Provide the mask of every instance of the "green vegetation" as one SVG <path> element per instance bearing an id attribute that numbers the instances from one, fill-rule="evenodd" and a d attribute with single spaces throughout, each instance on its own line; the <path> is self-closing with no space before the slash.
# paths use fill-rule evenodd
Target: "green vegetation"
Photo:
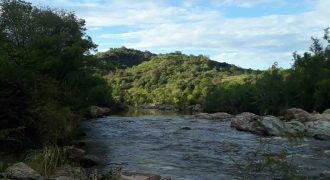
<path id="1" fill-rule="evenodd" d="M 96 46 L 85 33 L 85 22 L 69 12 L 47 8 L 37 8 L 26 2 L 17 0 L 2 0 L 0 4 L 1 13 L 0 18 L 0 105 L 0 151 L 5 151 L 15 152 L 30 148 L 42 147 L 49 144 L 58 145 L 70 144 L 77 132 L 81 120 L 86 114 L 89 105 L 111 105 L 111 89 L 103 78 L 99 76 L 96 68 L 92 65 L 95 60 L 90 53 Z"/>
<path id="2" fill-rule="evenodd" d="M 226 63 L 218 64 L 204 56 L 185 55 L 177 52 L 176 53 L 162 54 L 152 57 L 151 60 L 144 62 L 136 66 L 122 70 L 118 70 L 106 76 L 113 89 L 112 94 L 115 101 L 128 103 L 126 104 L 136 106 L 147 104 L 169 104 L 176 105 L 183 109 L 196 104 L 206 104 L 211 92 L 220 85 L 224 84 L 227 86 L 231 86 L 231 84 L 240 84 L 253 78 L 257 71 L 248 71 Z"/>
<path id="3" fill-rule="evenodd" d="M 246 111 L 262 114 L 278 114 L 287 107 L 297 107 L 305 109 L 309 111 L 322 111 L 330 106 L 330 64 L 329 60 L 330 50 L 329 45 L 325 48 L 323 48 L 320 40 L 312 38 L 313 42 L 309 52 L 299 55 L 294 52 L 294 66 L 290 69 L 283 69 L 278 67 L 276 63 L 266 71 L 259 71 L 243 69 L 229 64 L 215 62 L 204 56 L 185 55 L 178 52 L 167 54 L 152 55 L 148 60 L 130 68 L 120 69 L 109 73 L 106 78 L 113 89 L 112 94 L 114 100 L 132 106 L 139 106 L 147 104 L 155 105 L 166 104 L 178 106 L 182 110 L 187 110 L 191 107 L 198 104 L 202 106 L 204 111 L 213 112 L 222 111 L 235 114 Z M 329 44 L 329 29 L 326 29 L 324 38 Z M 120 59 L 120 55 L 115 57 Z M 113 49 L 109 51 L 116 52 Z"/>
<path id="4" fill-rule="evenodd" d="M 26 155 L 25 160 L 29 166 L 36 170 L 42 175 L 47 177 L 51 175 L 56 169 L 57 168 L 68 163 L 65 156 L 65 148 L 60 147 L 56 146 L 47 146 L 43 148 L 43 149 L 31 151 Z"/>
<path id="5" fill-rule="evenodd" d="M 96 61 L 99 71 L 106 73 L 107 73 L 112 70 L 119 69 L 123 69 L 125 68 L 134 66 L 149 60 L 155 55 L 148 51 L 143 52 L 138 50 L 126 48 L 127 47 L 122 47 L 120 48 L 112 48 L 109 50 L 105 52 L 99 52 L 95 55 L 98 59 L 98 61 Z"/>
<path id="6" fill-rule="evenodd" d="M 88 109 L 91 105 L 110 106 L 112 110 L 122 106 L 160 105 L 165 104 L 174 105 L 182 110 L 189 110 L 199 104 L 207 112 L 225 111 L 234 114 L 246 111 L 261 114 L 278 114 L 284 109 L 290 107 L 296 107 L 305 109 L 309 111 L 322 111 L 330 106 L 330 39 L 329 28 L 325 30 L 325 35 L 323 39 L 328 44 L 324 48 L 320 39 L 312 38 L 311 52 L 306 52 L 302 55 L 294 53 L 294 63 L 291 69 L 283 69 L 278 67 L 276 63 L 267 70 L 263 71 L 240 68 L 230 64 L 213 61 L 205 56 L 185 55 L 178 51 L 173 53 L 156 55 L 149 52 L 125 48 L 114 48 L 102 53 L 92 54 L 96 47 L 89 36 L 85 34 L 85 21 L 77 18 L 74 13 L 48 8 L 39 8 L 20 0 L 0 0 L 0 7 L 0 152 L 21 152 L 27 149 L 38 149 L 28 154 L 25 160 L 44 175 L 48 175 L 57 167 L 65 163 L 62 146 L 72 143 L 78 132 L 81 120 L 88 116 Z M 266 156 L 261 167 L 282 163 L 277 159 L 283 156 Z M 0 153 L 0 171 L 4 170 L 12 160 L 5 161 Z"/>

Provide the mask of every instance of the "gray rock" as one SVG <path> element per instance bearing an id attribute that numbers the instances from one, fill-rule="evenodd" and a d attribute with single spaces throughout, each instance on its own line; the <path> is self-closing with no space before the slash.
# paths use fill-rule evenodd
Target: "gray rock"
<path id="1" fill-rule="evenodd" d="M 232 115 L 224 112 L 216 112 L 218 113 L 211 114 L 211 117 L 212 119 L 221 120 L 229 119 L 233 117 Z"/>
<path id="2" fill-rule="evenodd" d="M 324 120 L 329 120 L 330 122 L 330 109 L 328 109 L 324 111 L 321 115 Z"/>
<path id="3" fill-rule="evenodd" d="M 106 107 L 91 106 L 90 109 L 90 115 L 93 117 L 100 117 L 105 115 L 109 113 L 110 111 L 110 109 Z"/>
<path id="4" fill-rule="evenodd" d="M 68 147 L 66 151 L 66 153 L 67 159 L 71 161 L 81 165 L 84 167 L 91 167 L 100 164 L 101 160 L 97 157 L 93 155 L 87 154 L 83 149 L 72 147 Z"/>
<path id="5" fill-rule="evenodd" d="M 298 121 L 294 120 L 292 121 L 283 123 L 285 124 L 285 126 L 287 133 L 294 135 L 303 135 L 305 134 L 305 130 L 306 128 L 304 124 Z"/>
<path id="6" fill-rule="evenodd" d="M 324 170 L 321 175 L 324 177 L 330 178 L 330 171 L 328 170 Z"/>
<path id="7" fill-rule="evenodd" d="M 224 112 L 218 112 L 216 113 L 211 114 L 207 113 L 200 113 L 196 115 L 194 115 L 198 118 L 206 119 L 221 120 L 228 120 L 233 117 L 232 115 Z"/>
<path id="8" fill-rule="evenodd" d="M 82 149 L 71 146 L 69 147 L 67 147 L 66 150 L 66 155 L 68 159 L 74 162 L 79 163 L 80 159 L 86 155 L 86 151 Z"/>
<path id="9" fill-rule="evenodd" d="M 291 109 L 287 109 L 284 116 L 287 120 L 297 120 L 301 122 L 304 122 L 313 120 L 313 119 L 312 115 L 302 109 L 298 108 L 289 108 Z"/>
<path id="10" fill-rule="evenodd" d="M 7 177 L 7 178 L 11 179 L 20 180 L 43 180 L 43 177 L 36 171 L 28 166 L 24 163 L 22 161 L 11 166 L 6 169 L 5 173 Z"/>
<path id="11" fill-rule="evenodd" d="M 84 156 L 80 159 L 79 164 L 80 162 L 80 166 L 81 165 L 84 167 L 91 167 L 97 165 L 101 163 L 101 161 L 97 156 L 88 154 Z"/>
<path id="12" fill-rule="evenodd" d="M 198 113 L 200 114 L 196 114 L 195 117 L 203 119 L 212 119 L 212 116 L 208 113 Z"/>
<path id="13" fill-rule="evenodd" d="M 266 131 L 260 121 L 261 119 L 261 117 L 252 113 L 246 112 L 245 112 L 238 115 L 231 119 L 231 127 L 238 129 L 236 130 L 248 131 L 256 134 L 265 135 L 266 133 Z"/>
<path id="14" fill-rule="evenodd" d="M 59 168 L 55 171 L 55 173 L 49 178 L 52 180 L 86 180 L 88 179 L 86 173 L 84 169 L 80 167 L 63 166 Z"/>
<path id="15" fill-rule="evenodd" d="M 274 116 L 266 116 L 262 118 L 261 123 L 262 125 L 265 129 L 267 134 L 270 135 L 278 136 L 283 135 L 285 134 L 286 130 L 284 122 L 282 121 L 278 118 Z"/>
<path id="16" fill-rule="evenodd" d="M 304 123 L 306 127 L 306 131 L 307 135 L 312 136 L 318 139 L 326 140 L 330 139 L 330 121 L 324 120 L 317 120 L 319 121 L 314 121 L 306 122 Z"/>
<path id="17" fill-rule="evenodd" d="M 326 109 L 322 114 L 330 114 L 330 109 Z"/>

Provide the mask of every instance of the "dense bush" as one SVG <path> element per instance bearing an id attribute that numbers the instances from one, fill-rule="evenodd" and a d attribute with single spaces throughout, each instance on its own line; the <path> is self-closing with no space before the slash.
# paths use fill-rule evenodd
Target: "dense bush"
<path id="1" fill-rule="evenodd" d="M 65 144 L 71 141 L 77 131 L 81 119 L 89 105 L 109 105 L 111 101 L 111 93 L 110 88 L 91 64 L 95 59 L 90 53 L 96 46 L 85 33 L 85 22 L 70 12 L 55 10 L 48 8 L 42 9 L 33 6 L 29 3 L 17 0 L 3 0 L 0 4 L 0 82 L 1 86 L 0 91 L 0 151 L 8 149 L 12 151 L 29 147 L 40 146 L 44 144 Z"/>

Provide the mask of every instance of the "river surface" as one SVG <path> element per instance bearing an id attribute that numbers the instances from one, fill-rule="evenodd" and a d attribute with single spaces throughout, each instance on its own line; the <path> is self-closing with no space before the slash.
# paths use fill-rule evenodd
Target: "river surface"
<path id="1" fill-rule="evenodd" d="M 94 154 L 101 158 L 103 162 L 98 168 L 105 171 L 116 168 L 120 168 L 124 171 L 132 172 L 157 174 L 174 179 L 194 179 L 198 180 L 209 179 L 233 179 L 243 175 L 246 169 L 246 165 L 258 162 L 254 154 L 260 155 L 265 154 L 285 152 L 286 156 L 285 160 L 288 166 L 284 163 L 278 166 L 285 170 L 292 168 L 297 174 L 314 179 L 320 179 L 319 175 L 326 170 L 330 170 L 330 142 L 311 139 L 301 139 L 298 141 L 290 141 L 285 138 L 277 138 L 263 137 L 240 131 L 230 128 L 230 122 L 221 122 L 213 120 L 200 119 L 193 116 L 177 115 L 143 115 L 141 116 L 111 116 L 94 120 L 86 121 L 84 125 L 87 136 L 82 140 L 86 142 L 85 148 L 89 153 Z M 271 177 L 268 173 L 260 173 L 252 178 L 263 179 Z"/>

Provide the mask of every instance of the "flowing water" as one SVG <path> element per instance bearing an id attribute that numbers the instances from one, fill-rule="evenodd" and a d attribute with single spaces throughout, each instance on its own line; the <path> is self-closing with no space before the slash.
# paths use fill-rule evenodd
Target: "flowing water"
<path id="1" fill-rule="evenodd" d="M 248 158 L 251 154 L 267 147 L 273 152 L 280 152 L 284 151 L 288 153 L 286 159 L 290 165 L 294 165 L 298 174 L 316 178 L 323 172 L 330 169 L 330 141 L 320 141 L 312 139 L 302 139 L 294 142 L 290 141 L 285 138 L 273 138 L 257 136 L 246 132 L 237 131 L 236 129 L 230 128 L 230 122 L 221 122 L 212 120 L 198 119 L 193 116 L 175 115 L 146 115 L 142 116 L 111 116 L 94 120 L 86 121 L 84 125 L 87 136 L 82 140 L 86 142 L 85 148 L 88 152 L 96 155 L 104 161 L 98 168 L 105 171 L 119 167 L 128 172 L 149 173 L 170 177 L 173 179 L 232 179 L 242 175 L 240 172 L 246 163 L 250 162 Z M 259 179 L 264 179 L 261 174 Z"/>

